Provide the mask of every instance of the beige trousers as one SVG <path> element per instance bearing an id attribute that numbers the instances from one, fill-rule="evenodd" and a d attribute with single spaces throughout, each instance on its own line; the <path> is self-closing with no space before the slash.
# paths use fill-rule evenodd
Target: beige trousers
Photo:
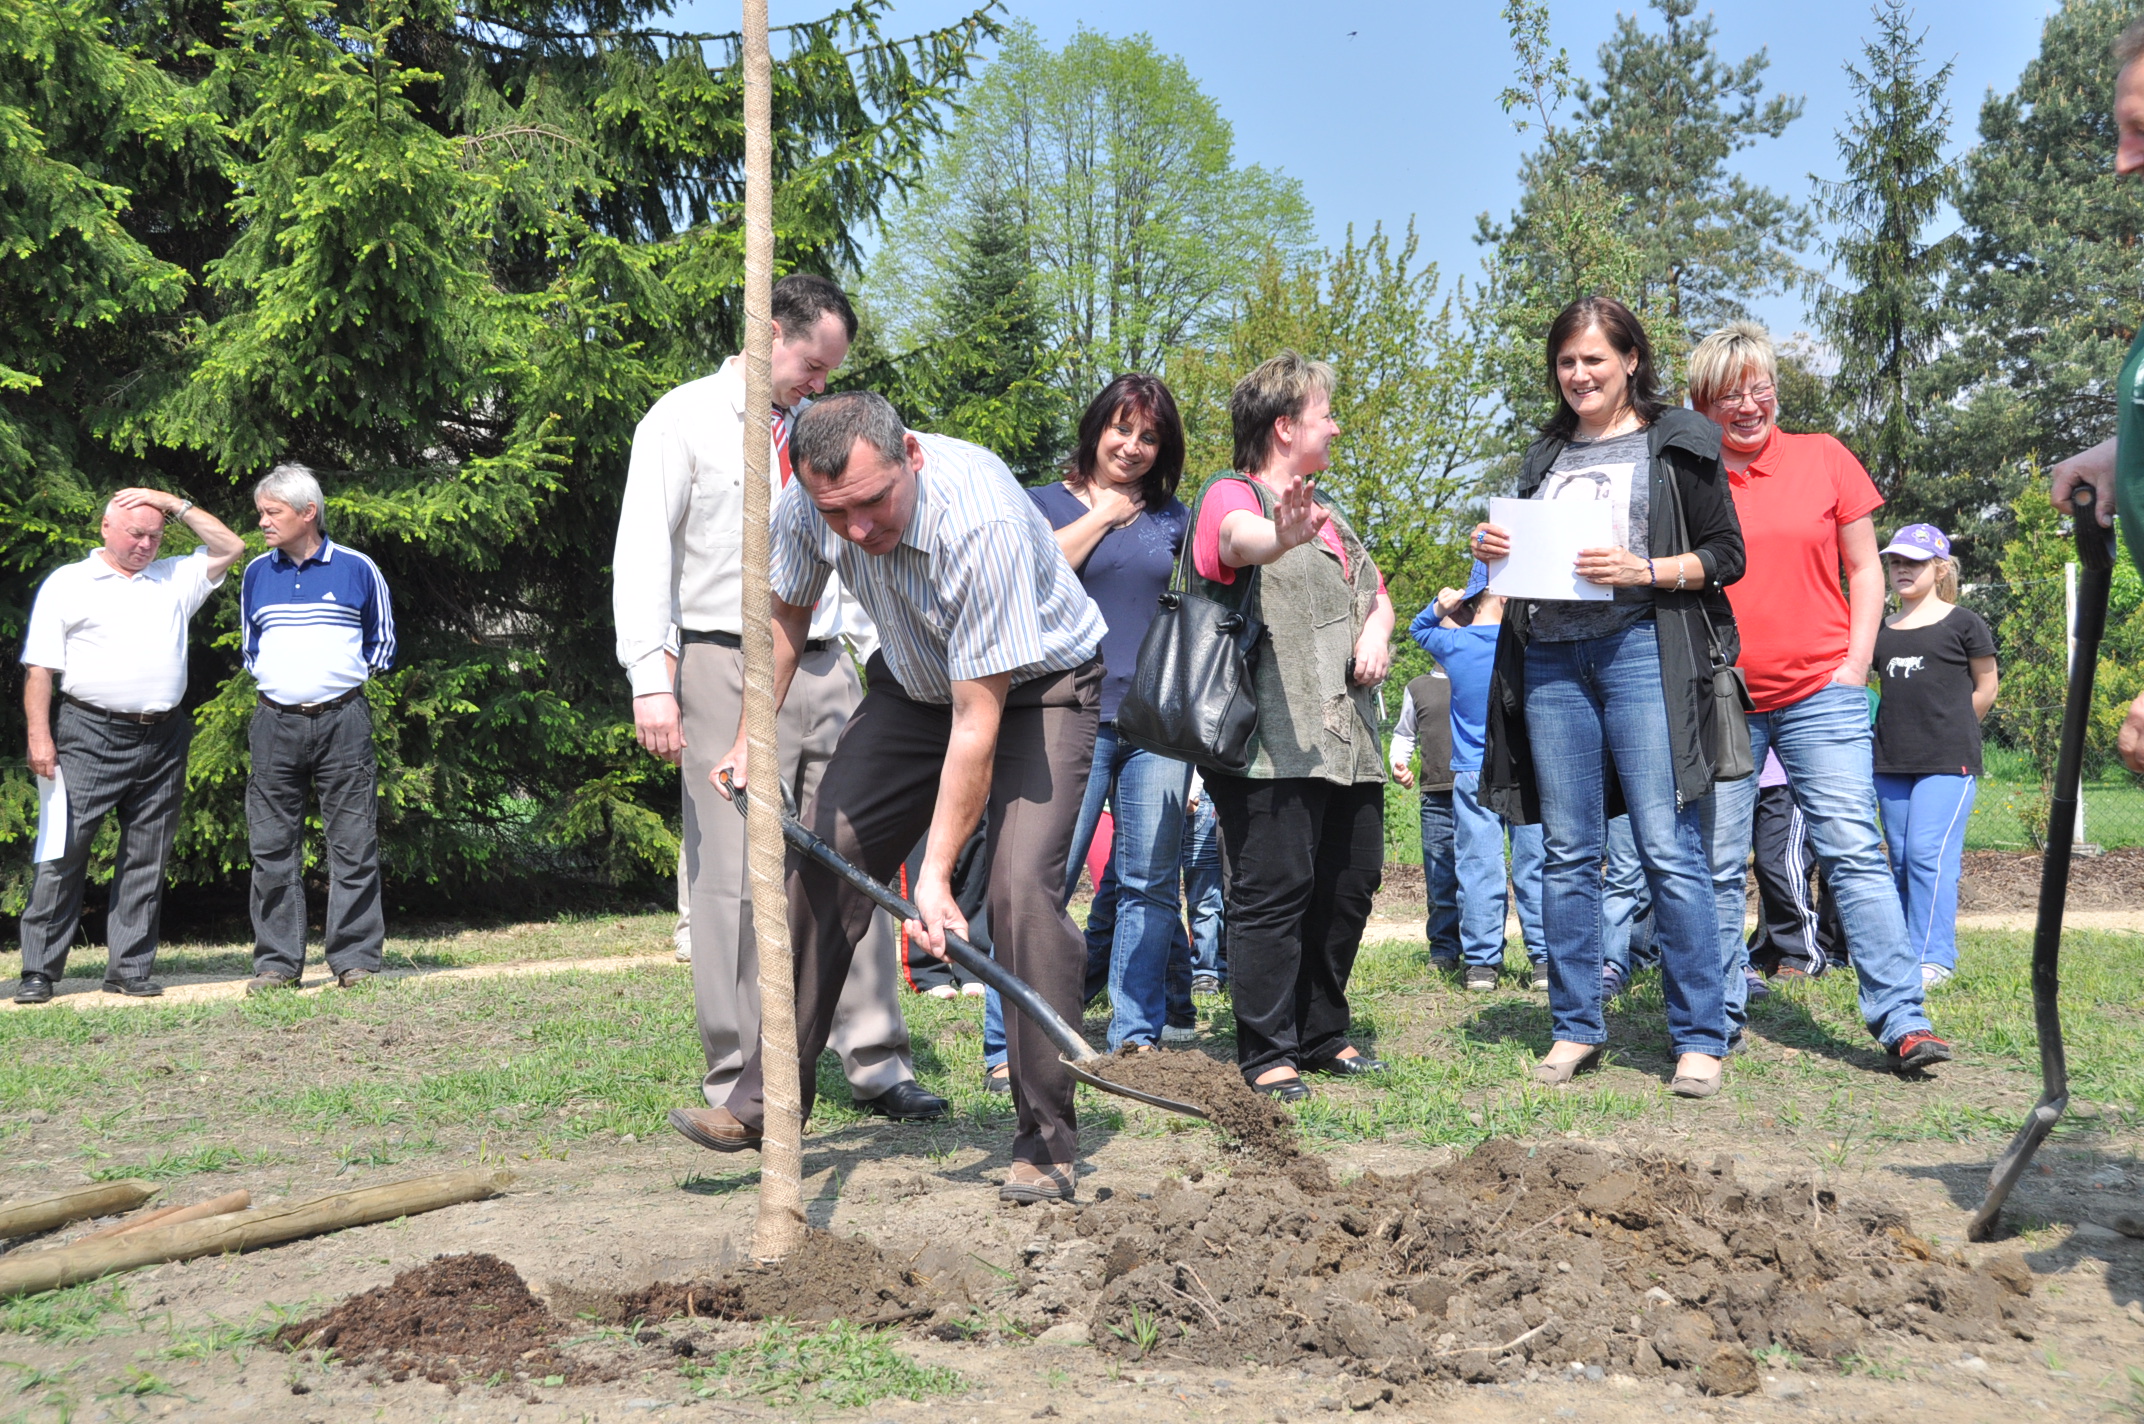
<path id="1" fill-rule="evenodd" d="M 746 1059 L 758 1053 L 761 1019 L 758 954 L 751 919 L 744 818 L 710 781 L 710 771 L 735 741 L 742 698 L 742 653 L 716 644 L 687 643 L 679 664 L 679 693 L 686 744 L 683 762 L 686 877 L 689 883 L 692 968 L 699 1029 L 707 1066 L 702 1088 L 709 1106 L 723 1106 Z M 827 1045 L 838 1054 L 854 1097 L 875 1097 L 914 1075 L 908 1035 L 899 1005 L 900 979 L 892 918 L 879 911 L 858 949 L 839 999 Z M 799 807 L 809 805 L 849 717 L 863 694 L 847 652 L 838 647 L 803 655 L 781 714 L 782 775 Z M 755 774 L 752 784 L 773 799 L 774 787 Z"/>

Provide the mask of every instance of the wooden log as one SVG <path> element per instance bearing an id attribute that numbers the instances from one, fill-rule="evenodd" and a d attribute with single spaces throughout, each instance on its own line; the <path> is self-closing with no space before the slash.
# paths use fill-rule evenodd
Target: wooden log
<path id="1" fill-rule="evenodd" d="M 491 1196 L 511 1183 L 512 1174 L 494 1169 L 473 1169 L 354 1190 L 278 1207 L 244 1211 L 172 1225 L 156 1224 L 115 1237 L 0 1259 L 0 1299 L 50 1290 L 149 1265 L 241 1251 L 429 1211 Z"/>
<path id="2" fill-rule="evenodd" d="M 161 1190 L 158 1184 L 142 1180 L 124 1180 L 96 1184 L 0 1207 L 0 1239 L 32 1235 L 77 1221 L 132 1210 Z"/>
<path id="3" fill-rule="evenodd" d="M 250 1193 L 241 1189 L 196 1204 L 170 1206 L 85 1236 L 69 1244 L 76 1245 L 132 1233 L 154 1226 L 168 1226 L 241 1211 L 250 1206 Z"/>

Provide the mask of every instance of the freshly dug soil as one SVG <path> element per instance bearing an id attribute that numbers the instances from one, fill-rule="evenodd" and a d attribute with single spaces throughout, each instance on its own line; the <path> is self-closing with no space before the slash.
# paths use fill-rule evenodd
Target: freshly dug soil
<path id="1" fill-rule="evenodd" d="M 1564 1141 L 1534 1147 L 1495 1139 L 1448 1168 L 1390 1179 L 1371 1174 L 1336 1190 L 1307 1190 L 1283 1173 L 1243 1174 L 1210 1189 L 1168 1180 L 1155 1195 L 1049 1208 L 1022 1290 L 1070 1319 L 1090 1315 L 1090 1340 L 1104 1353 L 1222 1365 L 1243 1360 L 1303 1365 L 1318 1357 L 1398 1387 L 1417 1380 L 1492 1381 L 1576 1363 L 1642 1376 L 1682 1370 L 1708 1393 L 1747 1393 L 1759 1384 L 1751 1349 L 1776 1344 L 1827 1360 L 1875 1348 L 1876 1337 L 1909 1333 L 1944 1342 L 2032 1335 L 2031 1274 L 2018 1256 L 1975 1270 L 1915 1239 L 1900 1213 L 1843 1208 L 1827 1190 L 1796 1182 L 1761 1192 L 1743 1187 L 1725 1157 L 1708 1169 L 1660 1159 L 1620 1157 Z"/>
<path id="2" fill-rule="evenodd" d="M 570 1382 L 607 1377 L 563 1359 L 551 1346 L 563 1327 L 532 1294 L 515 1268 L 487 1253 L 443 1256 L 397 1276 L 392 1283 L 349 1298 L 324 1315 L 283 1327 L 273 1339 L 289 1348 L 331 1351 L 347 1364 L 374 1364 L 396 1381 L 415 1375 L 450 1385 L 469 1378 L 564 1375 Z"/>
<path id="3" fill-rule="evenodd" d="M 608 1323 L 665 1320 L 682 1316 L 748 1321 L 776 1318 L 814 1322 L 843 1319 L 862 1324 L 887 1324 L 929 1313 L 934 1306 L 920 1276 L 890 1260 L 867 1239 L 814 1230 L 799 1249 L 773 1268 L 743 1265 L 707 1281 L 663 1282 L 617 1297 L 593 1312 Z"/>
<path id="4" fill-rule="evenodd" d="M 1101 1063 L 1085 1065 L 1102 1076 L 1135 1089 L 1199 1107 L 1255 1159 L 1280 1168 L 1302 1159 L 1294 1117 L 1281 1103 L 1252 1091 L 1236 1067 L 1201 1053 L 1155 1049 L 1142 1052 L 1124 1048 Z"/>

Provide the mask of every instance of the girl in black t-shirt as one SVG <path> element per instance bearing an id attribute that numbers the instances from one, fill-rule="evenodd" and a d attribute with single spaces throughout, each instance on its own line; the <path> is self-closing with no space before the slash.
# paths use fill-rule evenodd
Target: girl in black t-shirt
<path id="1" fill-rule="evenodd" d="M 1881 679 L 1881 701 L 1874 731 L 1874 771 L 1882 822 L 1911 940 L 1919 949 L 1925 988 L 1951 978 L 1956 966 L 1955 918 L 1963 843 L 1982 764 L 1980 723 L 1996 699 L 1998 680 L 1994 640 L 1981 616 L 1954 603 L 1959 587 L 1947 537 L 1933 525 L 1917 524 L 1902 528 L 1883 552 L 1901 608 L 1878 628 L 1873 668 Z"/>

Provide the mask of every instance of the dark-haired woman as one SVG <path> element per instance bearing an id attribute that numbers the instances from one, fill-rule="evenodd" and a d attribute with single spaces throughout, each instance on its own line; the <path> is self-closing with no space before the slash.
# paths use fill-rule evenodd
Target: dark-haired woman
<path id="1" fill-rule="evenodd" d="M 1543 920 L 1549 958 L 1553 1044 L 1533 1076 L 1542 1085 L 1556 1086 L 1598 1059 L 1606 1037 L 1602 1008 L 1602 864 L 1609 818 L 1625 809 L 1652 896 L 1672 1045 L 1679 1058 L 1671 1087 L 1681 1096 L 1710 1097 L 1720 1086 L 1728 1029 L 1702 807 L 1714 784 L 1707 626 L 1735 656 L 1733 613 L 1719 589 L 1742 574 L 1744 546 L 1721 466 L 1719 428 L 1693 412 L 1664 406 L 1645 330 L 1628 308 L 1609 298 L 1587 298 L 1566 307 L 1548 332 L 1545 357 L 1559 407 L 1521 463 L 1520 498 L 1608 501 L 1615 544 L 1582 550 L 1573 568 L 1581 579 L 1614 589 L 1609 600 L 1514 600 L 1508 604 L 1492 683 L 1483 778 L 1484 799 L 1515 823 L 1542 822 L 1545 842 Z M 1475 556 L 1494 561 L 1511 553 L 1509 532 L 1483 523 L 1474 534 Z"/>
<path id="2" fill-rule="evenodd" d="M 1175 495 L 1186 457 L 1183 429 L 1175 400 L 1162 380 L 1134 372 L 1113 379 L 1088 406 L 1079 424 L 1077 448 L 1061 482 L 1031 489 L 1028 493 L 1053 527 L 1061 550 L 1108 623 L 1101 650 L 1105 671 L 1094 760 L 1065 872 L 1065 898 L 1070 900 L 1106 803 L 1115 821 L 1109 872 L 1115 895 L 1099 895 L 1088 922 L 1088 997 L 1098 994 L 1104 975 L 1111 1002 L 1110 1048 L 1154 1045 L 1165 1029 L 1165 980 L 1172 939 L 1180 927 L 1179 868 L 1190 764 L 1137 749 L 1117 736 L 1113 720 L 1136 665 L 1138 648 L 1171 580 L 1188 524 L 1188 512 Z M 1002 1062 L 1001 1030 L 986 1022 L 986 1070 L 995 1082 Z"/>

